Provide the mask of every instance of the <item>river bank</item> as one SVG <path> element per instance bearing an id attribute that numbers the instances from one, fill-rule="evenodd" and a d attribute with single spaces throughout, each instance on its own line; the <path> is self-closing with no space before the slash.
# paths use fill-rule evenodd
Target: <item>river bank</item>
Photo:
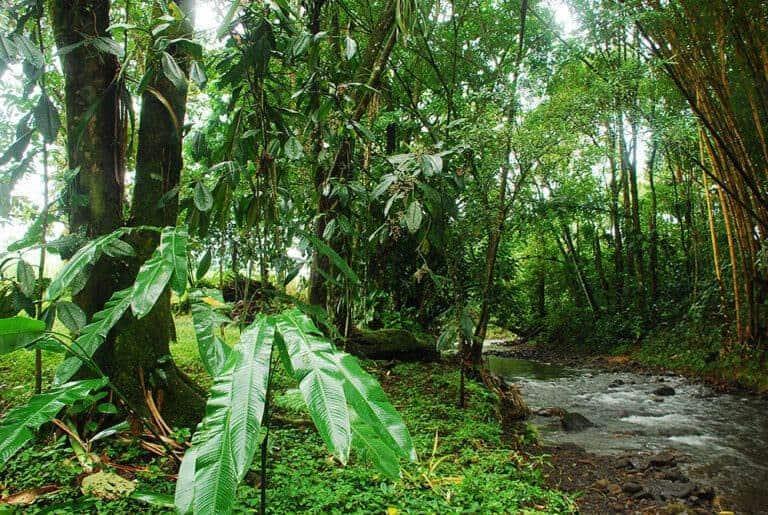
<path id="1" fill-rule="evenodd" d="M 467 384 L 468 404 L 464 410 L 457 407 L 459 371 L 451 364 L 390 364 L 367 361 L 364 366 L 379 378 L 388 396 L 407 422 L 421 461 L 403 466 L 402 478 L 396 481 L 385 478 L 361 454 L 354 454 L 346 467 L 333 461 L 307 414 L 290 390 L 296 386 L 280 370 L 273 379 L 274 401 L 269 442 L 267 501 L 268 513 L 511 513 L 544 514 L 572 513 L 576 510 L 575 497 L 546 483 L 551 468 L 541 451 L 505 437 L 496 418 L 494 397 L 478 383 Z M 23 513 L 174 513 L 165 505 L 148 505 L 139 498 L 125 497 L 109 500 L 83 494 L 81 487 L 85 473 L 65 434 L 46 428 L 35 442 L 0 468 L 0 513 L 11 501 Z M 151 454 L 137 445 L 138 437 L 127 432 L 96 441 L 91 452 L 97 460 L 94 468 L 117 474 L 136 486 L 137 491 L 165 495 L 166 502 L 173 491 L 178 464 L 171 456 Z M 23 403 L 34 359 L 32 352 L 0 356 L 0 394 L 0 418 L 9 407 Z M 171 349 L 178 364 L 201 384 L 206 384 L 189 317 L 176 317 L 178 341 Z M 259 464 L 257 459 L 238 492 L 237 513 L 254 512 L 259 508 Z M 46 381 L 56 364 L 55 357 L 45 357 Z M 183 430 L 173 433 L 182 439 L 189 434 Z M 523 435 L 522 440 L 527 441 L 534 435 Z M 226 334 L 230 341 L 238 335 Z"/>

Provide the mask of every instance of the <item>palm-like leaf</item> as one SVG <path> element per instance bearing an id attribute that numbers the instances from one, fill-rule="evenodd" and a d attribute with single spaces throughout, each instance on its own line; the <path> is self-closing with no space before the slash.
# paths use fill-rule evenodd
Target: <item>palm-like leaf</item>
<path id="1" fill-rule="evenodd" d="M 160 243 L 148 260 L 141 267 L 137 275 L 133 288 L 131 308 L 136 318 L 142 318 L 150 312 L 170 281 L 173 288 L 179 293 L 183 293 L 186 287 L 187 273 L 186 246 L 187 236 L 185 228 L 167 227 L 162 230 Z"/>
<path id="2" fill-rule="evenodd" d="M 195 513 L 226 513 L 230 511 L 235 498 L 236 488 L 250 466 L 257 447 L 258 438 L 265 407 L 275 329 L 271 319 L 263 316 L 258 318 L 242 335 L 221 373 L 217 376 L 211 389 L 204 420 L 200 423 L 193 439 L 192 446 L 185 457 L 177 485 L 177 507 L 181 511 L 189 511 L 191 507 Z"/>
<path id="3" fill-rule="evenodd" d="M 227 318 L 218 312 L 202 297 L 202 293 L 193 292 L 192 296 L 191 313 L 200 355 L 204 366 L 211 376 L 215 377 L 222 371 L 231 351 L 230 347 L 216 334 L 221 324 L 227 322 Z M 219 293 L 218 298 L 212 297 L 214 301 L 223 302 Z"/>
<path id="4" fill-rule="evenodd" d="M 105 247 L 125 234 L 128 229 L 119 229 L 111 233 L 100 237 L 91 241 L 77 251 L 73 256 L 63 267 L 59 273 L 51 282 L 46 293 L 46 300 L 52 300 L 58 298 L 81 274 L 101 256 Z"/>
<path id="5" fill-rule="evenodd" d="M 345 380 L 344 389 L 347 400 L 357 416 L 357 426 L 366 425 L 373 431 L 384 444 L 401 456 L 416 462 L 417 456 L 411 437 L 405 424 L 398 413 L 388 400 L 380 385 L 374 378 L 364 371 L 355 357 L 345 353 L 338 352 L 333 355 L 337 367 Z M 368 434 L 365 430 L 359 430 L 355 434 Z"/>
<path id="6" fill-rule="evenodd" d="M 62 384 L 71 379 L 80 368 L 83 363 L 79 356 L 91 357 L 106 339 L 109 332 L 120 320 L 130 305 L 132 288 L 129 287 L 114 293 L 103 309 L 94 315 L 92 322 L 84 327 L 80 335 L 72 345 L 78 356 L 71 356 L 64 360 L 55 372 L 55 384 Z"/>
<path id="7" fill-rule="evenodd" d="M 353 444 L 363 457 L 369 459 L 387 476 L 393 479 L 400 478 L 399 454 L 391 446 L 384 442 L 374 428 L 357 418 L 353 418 L 352 426 L 353 438 Z"/>
<path id="8" fill-rule="evenodd" d="M 0 422 L 0 464 L 4 463 L 34 437 L 34 433 L 41 425 L 52 420 L 62 408 L 86 397 L 94 390 L 101 388 L 107 383 L 106 379 L 94 379 L 68 383 L 48 392 L 33 396 L 26 405 L 11 410 Z"/>
<path id="9" fill-rule="evenodd" d="M 137 318 L 141 318 L 148 314 L 164 291 L 173 273 L 173 263 L 167 259 L 157 249 L 141 267 L 137 275 L 133 288 L 131 304 L 131 308 L 134 314 Z"/>
<path id="10" fill-rule="evenodd" d="M 350 425 L 350 417 L 344 391 L 344 378 L 338 370 L 333 357 L 335 350 L 330 342 L 320 335 L 319 331 L 309 318 L 298 310 L 294 309 L 275 317 L 282 356 L 291 374 L 299 383 L 299 388 L 306 402 L 315 425 L 331 452 L 344 464 L 348 460 L 352 436 Z"/>
<path id="11" fill-rule="evenodd" d="M 173 273 L 171 280 L 171 287 L 176 293 L 180 295 L 186 290 L 187 276 L 187 245 L 188 235 L 186 229 L 179 227 L 168 227 L 163 230 L 161 236 L 160 249 L 165 259 L 172 263 Z"/>

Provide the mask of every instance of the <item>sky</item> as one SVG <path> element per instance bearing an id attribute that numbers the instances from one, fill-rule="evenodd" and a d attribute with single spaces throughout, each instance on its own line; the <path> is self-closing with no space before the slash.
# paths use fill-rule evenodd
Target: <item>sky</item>
<path id="1" fill-rule="evenodd" d="M 198 1 L 195 22 L 199 38 L 211 41 L 215 36 L 223 17 L 222 8 L 215 6 L 222 3 L 209 0 Z M 40 210 L 43 202 L 42 189 L 42 174 L 40 170 L 36 172 L 28 174 L 19 181 L 13 191 L 12 195 L 25 197 Z M 545 0 L 545 4 L 555 13 L 555 19 L 562 28 L 564 36 L 572 34 L 577 28 L 576 18 L 567 6 L 564 0 Z M 24 235 L 26 228 L 24 224 L 0 221 L 0 252 L 4 251 L 9 244 L 19 239 Z M 55 255 L 48 259 L 47 269 L 55 271 L 61 263 Z M 31 263 L 37 263 L 39 254 L 36 250 L 25 253 L 24 258 Z M 58 223 L 53 229 L 52 237 L 56 237 L 63 233 L 64 227 Z M 16 73 L 12 70 L 8 70 L 3 77 L 3 82 L 12 81 Z"/>

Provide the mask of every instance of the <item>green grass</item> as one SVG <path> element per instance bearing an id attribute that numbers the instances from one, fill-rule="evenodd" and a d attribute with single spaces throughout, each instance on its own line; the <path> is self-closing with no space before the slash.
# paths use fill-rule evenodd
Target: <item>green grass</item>
<path id="1" fill-rule="evenodd" d="M 282 401 L 281 392 L 291 385 L 283 373 L 276 374 L 275 385 L 278 399 L 274 409 L 275 418 L 270 434 L 268 508 L 271 513 L 383 513 L 393 509 L 406 513 L 561 513 L 573 511 L 573 503 L 566 495 L 544 487 L 543 478 L 547 466 L 542 457 L 521 454 L 503 438 L 494 414 L 494 398 L 484 389 L 471 383 L 468 389 L 468 409 L 457 409 L 458 376 L 454 368 L 447 365 L 401 364 L 388 371 L 375 369 L 374 363 L 366 363 L 368 369 L 377 374 L 393 402 L 401 412 L 412 433 L 421 461 L 405 466 L 402 479 L 396 482 L 384 478 L 358 455 L 344 468 L 332 460 L 304 412 L 292 403 Z M 23 509 L 25 513 L 39 513 L 57 506 L 57 513 L 123 513 L 164 511 L 128 499 L 105 501 L 82 495 L 78 488 L 78 478 L 82 471 L 64 438 L 54 442 L 44 435 L 38 443 L 16 456 L 0 474 L 0 496 L 53 483 L 62 489 Z M 132 474 L 120 473 L 137 480 L 141 489 L 171 494 L 174 487 L 175 464 L 170 460 L 152 456 L 138 448 L 135 441 L 111 439 L 96 449 L 114 462 L 136 466 L 140 469 Z M 192 376 L 208 383 L 200 363 L 190 317 L 177 317 L 178 343 L 172 344 L 172 352 L 179 365 Z M 31 353 L 2 358 L 3 384 L 20 394 L 16 397 L 3 390 L 5 402 L 16 404 L 23 399 L 33 366 Z M 239 490 L 237 512 L 249 512 L 258 508 L 259 459 Z M 55 365 L 54 358 L 46 356 L 46 378 L 50 376 Z M 237 339 L 237 330 L 228 329 L 225 338 L 231 342 Z"/>
<path id="2" fill-rule="evenodd" d="M 632 358 L 643 364 L 669 369 L 708 379 L 715 382 L 734 384 L 741 387 L 759 392 L 768 392 L 768 370 L 761 357 L 748 349 L 734 349 L 730 352 L 721 354 L 721 348 L 728 337 L 723 326 L 715 324 L 682 322 L 671 326 L 662 326 L 657 328 L 644 339 L 642 346 L 629 353 Z"/>

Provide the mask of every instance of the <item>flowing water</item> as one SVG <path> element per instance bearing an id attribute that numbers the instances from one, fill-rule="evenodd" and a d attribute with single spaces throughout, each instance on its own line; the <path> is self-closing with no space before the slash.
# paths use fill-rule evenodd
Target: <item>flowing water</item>
<path id="1" fill-rule="evenodd" d="M 531 408 L 558 407 L 584 415 L 597 426 L 575 434 L 561 431 L 557 418 L 534 417 L 533 422 L 539 426 L 544 441 L 554 443 L 574 443 L 595 454 L 619 454 L 629 451 L 655 451 L 675 449 L 689 456 L 684 469 L 692 479 L 702 484 L 712 486 L 741 513 L 768 514 L 768 401 L 754 396 L 716 393 L 706 386 L 692 383 L 679 376 L 664 376 L 563 367 L 531 361 L 497 356 L 487 356 L 490 370 L 510 381 L 520 385 L 525 398 Z M 653 391 L 663 386 L 674 387 L 675 395 L 664 397 L 654 395 Z"/>

